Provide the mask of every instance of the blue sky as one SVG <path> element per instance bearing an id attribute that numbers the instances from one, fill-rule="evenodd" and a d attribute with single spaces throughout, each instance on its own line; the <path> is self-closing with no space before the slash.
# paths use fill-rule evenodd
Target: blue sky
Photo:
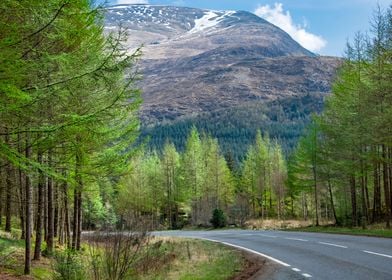
<path id="1" fill-rule="evenodd" d="M 111 0 L 110 4 L 125 3 L 147 3 L 155 5 L 176 5 L 208 9 L 223 10 L 244 10 L 252 12 L 268 20 L 286 31 L 303 46 L 317 53 L 324 55 L 342 56 L 347 41 L 354 36 L 355 32 L 360 31 L 367 32 L 370 28 L 369 21 L 378 2 L 382 8 L 386 8 L 392 4 L 392 0 Z"/>

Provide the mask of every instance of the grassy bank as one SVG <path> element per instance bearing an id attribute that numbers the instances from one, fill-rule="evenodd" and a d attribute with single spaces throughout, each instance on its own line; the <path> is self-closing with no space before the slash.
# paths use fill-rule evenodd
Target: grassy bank
<path id="1" fill-rule="evenodd" d="M 228 279 L 239 273 L 244 265 L 244 260 L 241 254 L 237 251 L 227 247 L 212 242 L 189 239 L 185 239 L 160 238 L 153 242 L 163 242 L 161 250 L 166 251 L 170 256 L 168 261 L 162 264 L 157 271 L 151 270 L 146 273 L 142 273 L 136 278 L 142 280 L 165 279 L 172 280 L 179 279 L 183 280 L 212 279 Z"/>
<path id="2" fill-rule="evenodd" d="M 317 226 L 312 225 L 312 221 L 294 220 L 258 219 L 250 219 L 245 224 L 248 229 L 276 230 L 310 232 L 353 235 L 379 237 L 392 238 L 392 229 L 387 229 L 384 223 L 373 224 L 369 225 L 364 229 L 361 227 L 348 227 L 334 226 L 331 221 L 322 221 L 320 226 L 316 227 Z"/>
<path id="3" fill-rule="evenodd" d="M 175 280 L 180 279 L 184 280 L 211 279 L 217 280 L 232 279 L 243 270 L 246 265 L 246 261 L 241 252 L 225 246 L 211 242 L 191 239 L 155 238 L 150 237 L 148 242 L 136 256 L 134 263 L 125 279 L 148 280 L 162 279 Z M 31 277 L 23 276 L 24 241 L 19 239 L 17 233 L 6 233 L 0 230 L 0 279 L 5 279 L 9 280 L 18 279 L 64 279 L 58 272 L 59 267 L 64 270 L 65 262 L 59 264 L 59 257 L 51 258 L 42 257 L 40 261 L 32 263 L 32 273 Z M 78 269 L 82 269 L 81 274 L 83 279 L 93 279 L 91 264 L 92 250 L 87 243 L 83 243 L 81 254 L 77 254 L 77 258 L 80 260 L 78 268 L 72 266 L 78 262 L 71 262 L 70 266 L 66 265 L 66 269 L 72 271 Z M 57 255 L 61 255 L 66 256 L 67 252 L 63 249 L 57 248 Z M 104 249 L 95 248 L 94 254 L 100 254 L 104 253 Z M 75 278 L 66 278 L 71 280 Z"/>
<path id="4" fill-rule="evenodd" d="M 392 229 L 387 229 L 381 225 L 372 225 L 365 229 L 358 227 L 354 227 L 350 228 L 348 227 L 326 226 L 321 226 L 317 227 L 313 226 L 290 229 L 287 230 L 293 231 L 314 232 L 320 233 L 343 234 L 354 235 L 379 237 L 392 238 Z"/>

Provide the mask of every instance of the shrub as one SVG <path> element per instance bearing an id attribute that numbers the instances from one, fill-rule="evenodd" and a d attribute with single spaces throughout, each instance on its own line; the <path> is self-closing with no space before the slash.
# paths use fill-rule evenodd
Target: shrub
<path id="1" fill-rule="evenodd" d="M 129 279 L 131 274 L 135 269 L 134 265 L 143 253 L 143 247 L 146 246 L 147 238 L 147 232 L 127 232 L 115 231 L 113 232 L 99 232 L 87 237 L 89 247 L 91 271 L 89 272 L 93 274 L 93 279 L 103 279 L 118 280 Z"/>
<path id="2" fill-rule="evenodd" d="M 58 280 L 83 280 L 87 278 L 86 272 L 84 268 L 83 261 L 78 253 L 71 250 L 67 250 L 63 252 L 56 252 L 54 256 L 54 260 L 55 260 L 53 269 L 54 271 L 53 279 Z"/>
<path id="3" fill-rule="evenodd" d="M 212 216 L 212 218 L 210 221 L 214 228 L 221 228 L 225 226 L 226 224 L 226 218 L 223 211 L 220 209 L 214 209 Z"/>

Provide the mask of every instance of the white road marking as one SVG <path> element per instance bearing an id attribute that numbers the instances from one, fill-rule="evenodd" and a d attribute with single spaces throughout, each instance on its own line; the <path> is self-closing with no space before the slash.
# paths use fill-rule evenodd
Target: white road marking
<path id="1" fill-rule="evenodd" d="M 389 258 L 392 258 L 392 256 L 390 255 L 378 253 L 370 251 L 363 250 L 363 252 L 370 254 L 381 256 Z"/>
<path id="2" fill-rule="evenodd" d="M 247 251 L 261 256 L 266 258 L 277 263 L 282 265 L 286 267 L 290 267 L 291 265 L 272 257 L 264 254 L 245 247 L 240 246 L 226 242 L 221 241 L 212 239 L 204 238 L 201 239 L 219 243 L 233 247 Z"/>
<path id="3" fill-rule="evenodd" d="M 258 235 L 272 238 L 277 238 L 277 236 L 270 235 L 264 234 L 258 234 Z"/>
<path id="4" fill-rule="evenodd" d="M 301 270 L 297 268 L 292 268 L 292 270 L 296 272 L 300 272 Z"/>
<path id="5" fill-rule="evenodd" d="M 332 246 L 342 248 L 349 248 L 346 246 L 340 245 L 331 243 L 323 242 L 317 242 L 320 244 Z"/>
<path id="6" fill-rule="evenodd" d="M 301 275 L 307 278 L 311 278 L 312 276 L 310 274 L 304 273 Z"/>
<path id="7" fill-rule="evenodd" d="M 296 238 L 293 238 L 285 237 L 285 239 L 290 240 L 300 241 L 307 242 L 308 240 Z"/>

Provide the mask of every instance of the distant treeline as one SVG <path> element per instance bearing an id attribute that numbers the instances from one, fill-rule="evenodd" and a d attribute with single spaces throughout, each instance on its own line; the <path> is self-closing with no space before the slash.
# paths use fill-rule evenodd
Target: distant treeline
<path id="1" fill-rule="evenodd" d="M 294 213 L 288 213 L 285 204 L 287 192 L 285 185 L 287 176 L 286 163 L 280 146 L 276 141 L 272 141 L 267 135 L 262 136 L 259 130 L 248 149 L 242 170 L 237 169 L 231 154 L 222 155 L 217 140 L 207 135 L 199 135 L 197 129 L 193 127 L 187 139 L 184 152 L 178 152 L 172 143 L 166 142 L 162 151 L 142 151 L 131 161 L 131 171 L 119 183 L 119 193 L 116 205 L 117 213 L 121 214 L 122 219 L 121 224 L 126 225 L 137 219 L 149 220 L 154 229 L 158 227 L 181 228 L 185 225 L 204 226 L 210 226 L 214 210 L 222 215 L 222 226 L 226 222 L 242 226 L 249 217 L 283 217 Z"/>
<path id="2" fill-rule="evenodd" d="M 283 151 L 286 156 L 290 154 L 295 147 L 306 126 L 310 123 L 312 113 L 320 113 L 323 108 L 325 94 L 299 94 L 298 96 L 262 103 L 258 103 L 246 104 L 232 108 L 224 109 L 210 113 L 205 113 L 198 116 L 176 121 L 159 124 L 151 127 L 142 127 L 141 134 L 141 139 L 149 138 L 148 144 L 150 148 L 162 150 L 166 141 L 172 142 L 179 151 L 184 151 L 186 139 L 194 125 L 201 134 L 205 133 L 217 139 L 221 149 L 224 154 L 231 153 L 238 164 L 244 160 L 249 146 L 253 143 L 258 129 L 269 134 L 272 139 L 276 139 L 282 147 Z"/>

